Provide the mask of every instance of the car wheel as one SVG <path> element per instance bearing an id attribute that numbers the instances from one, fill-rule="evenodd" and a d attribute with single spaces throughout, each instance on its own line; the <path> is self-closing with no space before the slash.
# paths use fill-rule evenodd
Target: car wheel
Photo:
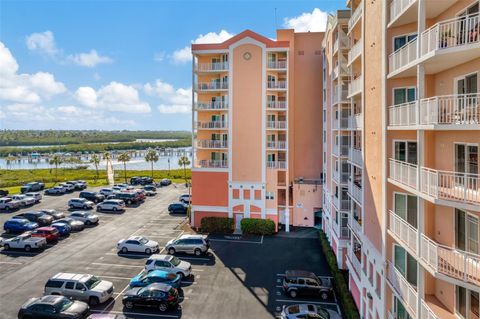
<path id="1" fill-rule="evenodd" d="M 9 250 L 10 248 L 11 247 L 7 244 L 4 245 L 4 250 Z"/>
<path id="2" fill-rule="evenodd" d="M 89 207 L 86 205 L 84 205 L 83 208 L 85 210 Z"/>
<path id="3" fill-rule="evenodd" d="M 177 275 L 181 277 L 180 278 L 182 281 L 185 277 L 185 276 L 182 272 L 178 272 Z"/>
<path id="4" fill-rule="evenodd" d="M 130 201 L 129 199 L 127 202 L 127 205 L 131 205 L 132 203 L 131 199 Z"/>
<path id="5" fill-rule="evenodd" d="M 160 303 L 158 307 L 158 308 L 160 312 L 164 312 L 168 310 L 168 307 L 166 303 Z"/>
<path id="6" fill-rule="evenodd" d="M 175 249 L 172 247 L 168 249 L 168 253 L 172 255 L 175 254 Z"/>
<path id="7" fill-rule="evenodd" d="M 117 211 L 117 208 L 115 207 L 114 206 L 112 210 L 115 212 Z"/>
<path id="8" fill-rule="evenodd" d="M 128 302 L 124 302 L 126 303 L 124 304 L 127 309 L 132 309 L 134 305 L 133 302 L 129 301 L 126 301 Z"/>
<path id="9" fill-rule="evenodd" d="M 150 254 L 152 253 L 150 248 L 147 248 L 145 251 L 145 253 L 149 255 Z"/>
<path id="10" fill-rule="evenodd" d="M 290 297 L 292 298 L 296 298 L 297 296 L 297 291 L 295 290 L 291 290 L 289 293 Z"/>
<path id="11" fill-rule="evenodd" d="M 95 306 L 99 304 L 100 303 L 98 298 L 96 297 L 90 297 L 89 300 L 89 305 L 91 306 Z"/>
<path id="12" fill-rule="evenodd" d="M 74 209 L 74 205 L 69 205 L 70 209 Z"/>
<path id="13" fill-rule="evenodd" d="M 31 250 L 31 246 L 27 245 L 24 247 L 25 251 L 29 252 Z"/>
<path id="14" fill-rule="evenodd" d="M 10 209 L 9 205 L 8 207 L 7 205 L 5 208 L 6 211 L 9 211 Z"/>
<path id="15" fill-rule="evenodd" d="M 123 247 L 121 250 L 122 253 L 128 253 L 128 251 L 127 247 Z"/>
<path id="16" fill-rule="evenodd" d="M 321 292 L 320 297 L 322 297 L 320 298 L 324 300 L 328 299 L 329 296 L 327 292 Z"/>
<path id="17" fill-rule="evenodd" d="M 87 220 L 85 223 L 85 225 L 91 225 L 91 221 Z"/>
<path id="18" fill-rule="evenodd" d="M 195 249 L 194 252 L 194 253 L 196 256 L 200 256 L 202 253 L 203 252 L 199 249 Z"/>

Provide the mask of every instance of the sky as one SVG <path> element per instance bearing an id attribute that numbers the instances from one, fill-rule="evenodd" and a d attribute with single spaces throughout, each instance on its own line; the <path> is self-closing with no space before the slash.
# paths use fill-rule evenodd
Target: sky
<path id="1" fill-rule="evenodd" d="M 74 1 L 60 0 L 46 1 L 0 0 L 0 129 L 32 129 L 167 130 L 191 130 L 191 103 L 192 71 L 190 43 L 205 43 L 222 42 L 247 28 L 273 39 L 277 28 L 292 28 L 299 32 L 324 31 L 328 14 L 345 6 L 345 0 L 327 0 L 307 1 L 291 0 L 263 1 L 259 0 L 155 1 L 92 0 Z"/>

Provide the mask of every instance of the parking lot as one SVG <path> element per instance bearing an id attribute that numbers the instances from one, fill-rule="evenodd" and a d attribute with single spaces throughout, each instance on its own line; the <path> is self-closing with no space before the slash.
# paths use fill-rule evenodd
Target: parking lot
<path id="1" fill-rule="evenodd" d="M 124 214 L 100 213 L 100 223 L 74 234 L 49 247 L 43 252 L 1 251 L 0 258 L 0 318 L 15 318 L 19 308 L 28 298 L 42 295 L 45 282 L 58 272 L 88 273 L 113 282 L 115 287 L 114 297 L 105 303 L 91 308 L 93 313 L 123 314 L 129 318 L 273 318 L 282 306 L 301 302 L 316 303 L 338 311 L 335 296 L 326 301 L 306 298 L 292 299 L 283 293 L 281 286 L 282 276 L 287 269 L 302 269 L 311 271 L 320 276 L 329 276 L 328 269 L 314 232 L 300 232 L 296 235 L 280 235 L 269 237 L 211 236 L 212 249 L 207 255 L 198 257 L 189 255 L 177 254 L 179 258 L 192 263 L 193 277 L 183 280 L 180 307 L 164 314 L 139 308 L 128 310 L 124 309 L 121 301 L 131 278 L 143 270 L 147 255 L 133 253 L 123 254 L 116 251 L 117 240 L 133 235 L 143 235 L 159 242 L 161 250 L 170 239 L 181 235 L 183 231 L 181 226 L 186 216 L 170 215 L 167 210 L 168 204 L 177 200 L 179 195 L 187 192 L 183 186 L 172 186 L 158 189 L 157 197 L 147 198 L 141 206 L 128 208 Z M 68 199 L 77 195 L 73 194 L 56 197 L 44 197 L 41 203 L 33 207 L 23 209 L 18 212 L 42 208 L 51 208 L 66 211 Z M 1 212 L 0 219 L 2 223 L 17 212 Z"/>

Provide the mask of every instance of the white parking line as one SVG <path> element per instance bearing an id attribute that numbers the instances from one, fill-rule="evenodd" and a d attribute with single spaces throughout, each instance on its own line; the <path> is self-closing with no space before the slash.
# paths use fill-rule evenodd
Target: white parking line
<path id="1" fill-rule="evenodd" d="M 19 265 L 23 265 L 23 263 L 13 262 L 4 261 L 0 261 L 0 264 L 6 264 Z"/>
<path id="2" fill-rule="evenodd" d="M 108 311 L 109 314 L 119 314 L 135 316 L 146 316 L 150 317 L 167 318 L 180 318 L 179 316 L 173 315 L 163 315 L 151 313 L 145 313 L 133 312 L 113 311 Z M 91 312 L 98 313 L 105 313 L 104 311 L 98 310 L 90 310 Z"/>
<path id="3" fill-rule="evenodd" d="M 211 259 L 207 258 L 193 257 L 181 256 L 177 258 L 182 259 L 198 260 L 211 261 Z"/>
<path id="4" fill-rule="evenodd" d="M 122 252 L 118 253 L 105 253 L 106 255 L 115 256 L 135 257 L 139 257 L 144 258 L 151 256 L 147 254 L 137 253 L 139 254 L 120 253 Z"/>
<path id="5" fill-rule="evenodd" d="M 118 267 L 122 267 L 139 268 L 144 268 L 144 266 L 140 265 L 130 265 L 118 264 L 100 263 L 94 263 L 96 262 L 90 264 L 95 265 L 105 266 Z"/>
<path id="6" fill-rule="evenodd" d="M 277 299 L 274 301 L 279 302 L 283 302 L 299 304 L 313 304 L 326 305 L 337 306 L 337 304 L 332 302 L 325 302 L 313 301 L 307 300 L 309 301 L 293 299 L 292 300 L 284 299 Z"/>
<path id="7" fill-rule="evenodd" d="M 131 280 L 131 278 L 123 277 L 110 276 L 106 276 L 102 275 L 103 276 L 98 276 L 102 278 L 113 279 L 127 280 Z"/>
<path id="8" fill-rule="evenodd" d="M 41 251 L 37 252 L 33 252 L 17 251 L 9 251 L 11 250 L 2 253 L 6 256 L 11 255 L 18 255 L 31 256 L 35 256 L 41 253 Z"/>

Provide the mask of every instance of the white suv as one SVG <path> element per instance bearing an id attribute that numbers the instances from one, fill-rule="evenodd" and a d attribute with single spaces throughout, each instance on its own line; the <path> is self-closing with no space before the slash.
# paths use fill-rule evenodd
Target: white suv
<path id="1" fill-rule="evenodd" d="M 111 188 L 103 188 L 101 189 L 100 189 L 99 193 L 107 197 L 108 195 L 112 195 L 114 192 L 115 191 Z"/>
<path id="2" fill-rule="evenodd" d="M 98 204 L 97 205 L 97 211 L 115 211 L 113 212 L 120 211 L 124 211 L 125 209 L 125 204 L 123 200 L 113 199 L 109 199 L 111 200 L 106 200 Z"/>
<path id="3" fill-rule="evenodd" d="M 176 257 L 171 255 L 163 255 L 158 254 L 148 257 L 150 258 L 146 261 L 145 268 L 148 272 L 154 270 L 162 270 L 177 274 L 183 277 L 187 277 L 191 275 L 192 271 L 191 265 L 189 262 L 183 261 Z"/>
<path id="4" fill-rule="evenodd" d="M 158 242 L 150 240 L 148 238 L 140 236 L 132 236 L 127 239 L 120 240 L 117 244 L 117 249 L 123 253 L 134 252 L 139 252 L 149 254 L 159 251 L 159 246 Z"/>
<path id="5" fill-rule="evenodd" d="M 71 213 L 69 217 L 75 220 L 81 221 L 82 222 L 86 225 L 89 225 L 98 223 L 99 219 L 98 215 L 94 214 L 90 212 L 79 211 L 75 211 Z"/>
<path id="6" fill-rule="evenodd" d="M 73 198 L 69 200 L 68 205 L 71 209 L 77 208 L 86 209 L 92 208 L 94 205 L 94 203 L 83 198 Z"/>

